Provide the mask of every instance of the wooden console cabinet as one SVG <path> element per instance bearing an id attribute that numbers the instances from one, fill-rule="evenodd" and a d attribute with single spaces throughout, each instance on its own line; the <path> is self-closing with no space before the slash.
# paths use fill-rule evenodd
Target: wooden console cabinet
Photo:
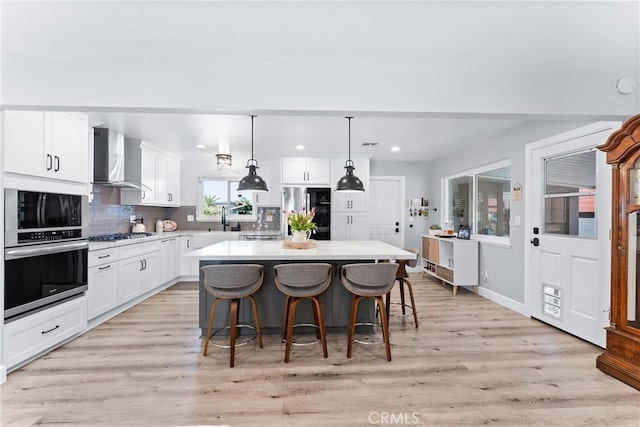
<path id="1" fill-rule="evenodd" d="M 640 115 L 636 115 L 624 123 L 621 129 L 611 134 L 607 142 L 597 148 L 607 153 L 607 163 L 612 164 L 612 205 L 611 268 L 611 313 L 610 324 L 606 332 L 606 351 L 597 358 L 596 365 L 602 371 L 640 390 Z"/>
<path id="2" fill-rule="evenodd" d="M 422 235 L 422 248 L 423 272 L 433 276 L 453 286 L 453 295 L 456 295 L 458 286 L 471 287 L 474 293 L 478 294 L 478 242 L 475 240 L 466 240 L 454 238 L 443 238 L 435 236 Z"/>

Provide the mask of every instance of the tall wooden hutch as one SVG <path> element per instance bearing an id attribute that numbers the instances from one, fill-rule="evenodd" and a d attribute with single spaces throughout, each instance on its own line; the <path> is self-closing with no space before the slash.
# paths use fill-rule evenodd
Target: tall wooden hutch
<path id="1" fill-rule="evenodd" d="M 636 115 L 625 122 L 621 128 L 610 136 L 606 143 L 597 148 L 607 153 L 607 163 L 612 164 L 612 220 L 611 281 L 611 316 L 610 325 L 607 329 L 607 350 L 597 358 L 596 365 L 602 371 L 640 390 L 640 115 Z"/>

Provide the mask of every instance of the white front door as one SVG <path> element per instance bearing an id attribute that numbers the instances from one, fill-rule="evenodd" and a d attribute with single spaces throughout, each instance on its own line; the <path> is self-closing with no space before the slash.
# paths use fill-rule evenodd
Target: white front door
<path id="1" fill-rule="evenodd" d="M 528 287 L 530 312 L 533 317 L 602 347 L 606 345 L 604 328 L 608 325 L 609 294 L 611 201 L 611 169 L 606 163 L 606 155 L 594 148 L 605 142 L 610 133 L 619 126 L 606 123 L 580 129 L 527 146 L 528 182 L 530 192 L 527 202 L 528 229 L 524 235 L 530 242 L 528 249 L 529 264 L 525 270 L 529 275 Z"/>
<path id="2" fill-rule="evenodd" d="M 370 187 L 370 223 L 369 227 L 370 231 L 370 239 L 383 241 L 397 247 L 403 247 L 405 232 L 403 221 L 405 217 L 403 208 L 405 195 L 405 177 L 375 177 L 371 176 L 369 185 Z"/>

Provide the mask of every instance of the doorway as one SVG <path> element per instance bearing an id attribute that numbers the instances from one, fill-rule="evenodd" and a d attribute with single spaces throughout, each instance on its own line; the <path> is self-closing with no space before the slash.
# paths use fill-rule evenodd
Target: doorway
<path id="1" fill-rule="evenodd" d="M 405 177 L 401 176 L 372 176 L 369 183 L 370 189 L 370 239 L 375 240 L 379 240 L 400 248 L 404 247 L 405 238 L 404 213 L 405 185 Z"/>
<path id="2" fill-rule="evenodd" d="M 531 242 L 525 246 L 525 302 L 532 317 L 600 346 L 605 347 L 605 327 L 609 325 L 610 275 L 611 173 L 604 153 L 594 148 L 605 142 L 612 131 L 621 124 L 608 122 L 595 124 L 530 144 L 526 148 L 527 179 L 526 187 L 530 189 L 526 198 L 525 241 Z"/>

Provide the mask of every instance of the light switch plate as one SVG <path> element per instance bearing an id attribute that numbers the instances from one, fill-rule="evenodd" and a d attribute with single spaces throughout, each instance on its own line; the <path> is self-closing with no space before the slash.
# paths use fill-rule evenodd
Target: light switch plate
<path id="1" fill-rule="evenodd" d="M 187 222 L 193 222 L 194 220 L 194 215 L 187 215 Z"/>
<path id="2" fill-rule="evenodd" d="M 521 217 L 517 215 L 514 218 L 514 225 L 518 226 L 521 225 Z"/>

